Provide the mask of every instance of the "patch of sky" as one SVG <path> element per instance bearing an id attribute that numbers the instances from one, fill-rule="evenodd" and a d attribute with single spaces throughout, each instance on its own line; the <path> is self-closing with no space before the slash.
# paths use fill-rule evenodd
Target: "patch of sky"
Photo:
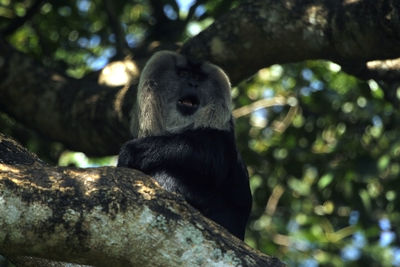
<path id="1" fill-rule="evenodd" d="M 81 47 L 85 47 L 84 48 L 88 47 L 89 43 L 89 39 L 85 37 L 80 37 L 82 38 L 79 38 L 77 42 L 79 43 L 77 44 Z"/>
<path id="2" fill-rule="evenodd" d="M 312 77 L 313 77 L 313 73 L 312 70 L 311 70 L 307 68 L 306 68 L 302 70 L 302 73 L 301 73 L 304 80 L 311 81 Z"/>
<path id="3" fill-rule="evenodd" d="M 380 219 L 379 222 L 379 227 L 382 229 L 380 230 L 386 231 L 390 230 L 391 226 L 391 225 L 390 221 L 386 218 L 382 218 L 384 219 Z"/>
<path id="4" fill-rule="evenodd" d="M 298 240 L 293 240 L 293 248 L 297 250 L 303 251 L 307 251 L 311 249 L 315 248 L 315 245 L 305 240 L 301 240 L 297 239 Z"/>
<path id="5" fill-rule="evenodd" d="M 201 5 L 197 7 L 195 11 L 195 16 L 198 17 L 202 16 L 206 11 L 206 7 L 205 9 L 204 5 Z"/>
<path id="6" fill-rule="evenodd" d="M 391 227 L 391 223 L 390 223 L 389 219 L 385 218 L 379 220 L 379 226 L 382 231 L 380 235 L 379 244 L 383 247 L 387 246 L 392 243 L 395 239 L 396 238 L 396 234 L 394 232 L 390 231 Z"/>
<path id="7" fill-rule="evenodd" d="M 310 86 L 305 86 L 300 89 L 300 94 L 302 94 L 304 96 L 308 96 L 312 93 L 323 90 L 324 86 L 324 83 L 318 80 L 317 80 L 310 82 Z"/>
<path id="8" fill-rule="evenodd" d="M 111 47 L 113 48 L 109 48 L 105 49 L 104 53 L 103 51 L 103 56 L 108 57 L 106 58 L 110 58 L 114 56 L 116 52 L 115 49 L 116 48 Z"/>
<path id="9" fill-rule="evenodd" d="M 299 267 L 318 267 L 319 265 L 317 260 L 313 259 L 307 259 L 303 261 L 299 264 Z"/>
<path id="10" fill-rule="evenodd" d="M 178 0 L 177 2 L 179 7 L 182 12 L 188 12 L 188 11 L 192 5 L 197 1 L 195 0 Z"/>
<path id="11" fill-rule="evenodd" d="M 268 122 L 267 119 L 267 111 L 264 107 L 263 109 L 260 109 L 253 112 L 251 116 L 251 121 L 252 125 L 261 128 L 265 128 Z"/>
<path id="12" fill-rule="evenodd" d="M 95 70 L 99 70 L 103 68 L 108 62 L 108 58 L 102 56 L 97 58 L 93 57 L 90 57 L 87 61 L 88 64 L 91 69 Z"/>
<path id="13" fill-rule="evenodd" d="M 93 35 L 89 40 L 89 47 L 96 47 L 100 45 L 101 39 L 99 35 Z"/>
<path id="14" fill-rule="evenodd" d="M 257 117 L 266 118 L 267 114 L 268 116 L 268 111 L 264 108 L 260 109 L 259 109 L 253 112 L 253 116 L 254 115 Z"/>
<path id="15" fill-rule="evenodd" d="M 268 87 L 264 89 L 262 94 L 263 98 L 270 98 L 274 97 L 275 93 L 273 89 L 269 87 Z"/>
<path id="16" fill-rule="evenodd" d="M 353 245 L 349 245 L 345 247 L 344 247 L 341 252 L 341 256 L 343 260 L 348 261 L 354 261 L 359 259 L 361 255 L 361 250 Z"/>
<path id="17" fill-rule="evenodd" d="M 396 240 L 396 232 L 390 231 L 391 227 L 390 219 L 384 218 L 379 220 L 378 224 L 381 231 L 379 241 L 379 245 L 382 247 L 389 247 L 392 258 L 392 266 L 400 266 L 400 247 L 396 247 L 390 248 L 390 244 Z M 362 249 L 367 245 L 367 241 L 364 234 L 358 231 L 352 236 L 352 242 L 341 250 L 341 256 L 344 261 L 356 261 L 361 257 Z M 349 224 L 352 225 L 356 223 L 359 219 L 359 211 L 351 211 L 349 219 Z"/>
<path id="18" fill-rule="evenodd" d="M 392 262 L 393 266 L 400 266 L 400 247 L 395 247 L 395 249 L 394 247 L 392 251 L 393 253 L 393 257 Z"/>
<path id="19" fill-rule="evenodd" d="M 359 218 L 360 215 L 358 211 L 351 211 L 349 217 L 349 224 L 352 225 L 356 224 L 358 222 Z"/>
<path id="20" fill-rule="evenodd" d="M 102 56 L 98 57 L 91 57 L 87 60 L 89 67 L 93 69 L 93 70 L 97 70 L 101 69 L 108 63 L 109 59 L 110 58 L 115 55 L 115 49 L 113 48 L 108 48 L 103 52 Z"/>
<path id="21" fill-rule="evenodd" d="M 177 0 L 177 3 L 179 7 L 181 16 L 183 14 L 184 16 L 188 14 L 189 10 L 196 2 L 196 0 Z M 192 23 L 188 25 L 188 29 L 189 33 L 193 36 L 199 34 L 197 33 L 201 31 L 201 26 L 196 23 Z M 202 16 L 206 11 L 206 9 L 204 5 L 199 5 L 196 9 L 194 14 L 197 18 L 198 17 Z"/>
<path id="22" fill-rule="evenodd" d="M 319 91 L 323 90 L 324 86 L 324 83 L 318 80 L 314 80 L 316 81 L 312 81 L 310 84 L 310 87 L 315 91 L 313 92 L 318 91 Z"/>
<path id="23" fill-rule="evenodd" d="M 351 244 L 348 245 L 344 247 L 341 251 L 341 257 L 346 261 L 353 261 L 358 260 L 361 256 L 361 250 L 366 244 L 366 240 L 364 235 L 360 232 L 356 232 L 353 236 Z"/>
<path id="24" fill-rule="evenodd" d="M 395 240 L 396 236 L 396 234 L 394 232 L 390 231 L 382 231 L 380 235 L 379 244 L 380 246 L 385 247 L 389 245 Z"/>
<path id="25" fill-rule="evenodd" d="M 99 46 L 101 42 L 101 37 L 98 35 L 94 35 L 89 39 L 85 37 L 80 37 L 77 41 L 79 46 L 85 48 L 93 48 Z"/>
<path id="26" fill-rule="evenodd" d="M 353 245 L 358 248 L 363 248 L 366 244 L 366 240 L 365 236 L 360 232 L 358 230 L 355 234 L 354 232 L 352 243 L 353 241 Z"/>
<path id="27" fill-rule="evenodd" d="M 90 8 L 91 4 L 89 0 L 78 0 L 77 3 L 78 10 L 82 12 L 88 12 L 88 11 Z"/>
<path id="28" fill-rule="evenodd" d="M 163 9 L 164 13 L 168 18 L 172 20 L 176 20 L 178 17 L 178 15 L 174 9 L 171 5 L 167 4 L 168 5 L 165 5 Z"/>
<path id="29" fill-rule="evenodd" d="M 137 37 L 133 34 L 127 34 L 125 37 L 127 43 L 129 47 L 133 47 L 137 45 L 138 41 Z"/>
<path id="30" fill-rule="evenodd" d="M 381 118 L 377 115 L 375 115 L 374 117 L 373 115 L 372 122 L 375 127 L 382 127 L 383 123 Z"/>
<path id="31" fill-rule="evenodd" d="M 287 225 L 287 230 L 291 233 L 297 232 L 299 229 L 299 224 L 294 220 L 290 220 L 288 224 Z"/>
<path id="32" fill-rule="evenodd" d="M 312 91 L 310 87 L 306 86 L 302 87 L 300 90 L 300 94 L 304 96 L 308 96 L 310 95 Z"/>

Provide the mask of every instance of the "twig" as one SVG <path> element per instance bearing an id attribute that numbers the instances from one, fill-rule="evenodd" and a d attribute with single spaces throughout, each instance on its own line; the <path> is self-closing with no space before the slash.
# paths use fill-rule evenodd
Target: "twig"
<path id="1" fill-rule="evenodd" d="M 288 127 L 293 120 L 294 116 L 296 115 L 299 108 L 299 106 L 297 105 L 295 106 L 291 106 L 287 114 L 283 120 L 279 121 L 274 121 L 274 123 L 272 123 L 272 128 L 276 131 L 280 133 L 283 133 Z"/>
<path id="2" fill-rule="evenodd" d="M 277 96 L 269 99 L 265 99 L 259 100 L 248 105 L 235 109 L 232 113 L 235 118 L 238 118 L 249 114 L 259 109 L 264 108 L 275 106 L 279 106 L 287 104 L 286 99 L 286 98 L 281 96 Z"/>
<path id="3" fill-rule="evenodd" d="M 344 71 L 359 78 L 366 80 L 371 79 L 383 81 L 388 82 L 400 82 L 400 58 L 396 58 L 394 59 L 380 60 L 376 60 L 370 61 L 363 63 L 347 64 L 343 64 L 339 63 L 343 68 Z"/>
<path id="4" fill-rule="evenodd" d="M 265 213 L 271 216 L 275 213 L 279 200 L 283 194 L 285 190 L 283 186 L 279 185 L 275 186 L 269 198 L 266 206 Z"/>
<path id="5" fill-rule="evenodd" d="M 189 9 L 187 16 L 185 20 L 185 24 L 187 24 L 193 16 L 194 15 L 197 8 L 198 7 L 202 4 L 206 3 L 205 2 L 204 0 L 198 0 L 197 2 L 192 5 Z"/>
<path id="6" fill-rule="evenodd" d="M 112 1 L 110 0 L 105 0 L 104 3 L 109 22 L 110 22 L 110 26 L 112 30 L 115 35 L 116 44 L 117 56 L 118 58 L 122 58 L 127 55 L 127 52 L 128 46 L 125 39 L 125 35 L 120 23 L 118 16 L 116 14 L 115 7 Z"/>

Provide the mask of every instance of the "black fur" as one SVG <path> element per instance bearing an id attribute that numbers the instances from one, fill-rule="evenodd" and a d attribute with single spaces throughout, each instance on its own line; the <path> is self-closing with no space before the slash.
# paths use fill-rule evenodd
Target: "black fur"
<path id="1" fill-rule="evenodd" d="M 182 194 L 189 203 L 196 208 L 205 216 L 220 224 L 237 237 L 243 240 L 246 225 L 251 207 L 251 196 L 247 171 L 236 149 L 233 130 L 232 132 L 208 128 L 190 129 L 180 133 L 158 136 L 152 136 L 131 140 L 122 147 L 119 157 L 118 166 L 132 168 L 140 170 L 156 179 L 162 187 L 169 191 Z"/>

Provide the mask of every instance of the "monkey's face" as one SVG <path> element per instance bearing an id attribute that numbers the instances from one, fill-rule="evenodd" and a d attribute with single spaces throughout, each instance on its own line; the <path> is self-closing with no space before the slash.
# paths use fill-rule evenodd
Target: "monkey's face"
<path id="1" fill-rule="evenodd" d="M 189 61 L 186 57 L 172 52 L 161 51 L 157 53 L 149 60 L 144 69 L 139 82 L 137 104 L 137 118 L 139 122 L 139 137 L 179 132 L 183 130 L 207 127 L 225 130 L 230 130 L 231 110 L 230 85 L 227 75 L 218 67 L 208 63 L 197 63 Z"/>
<path id="2" fill-rule="evenodd" d="M 205 100 L 199 101 L 202 94 L 200 91 L 200 87 L 207 77 L 198 67 L 192 67 L 190 68 L 186 67 L 180 67 L 176 66 L 176 75 L 178 76 L 179 86 L 177 97 L 176 106 L 177 111 L 181 113 L 181 115 L 185 116 L 189 116 L 193 114 L 199 109 L 201 101 L 203 105 Z"/>

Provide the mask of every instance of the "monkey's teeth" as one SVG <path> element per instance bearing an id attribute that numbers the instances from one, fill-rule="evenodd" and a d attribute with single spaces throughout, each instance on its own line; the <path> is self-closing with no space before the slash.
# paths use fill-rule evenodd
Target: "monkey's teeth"
<path id="1" fill-rule="evenodd" d="M 190 106 L 190 107 L 194 106 L 193 102 L 192 102 L 189 100 L 180 100 L 179 103 L 186 106 Z"/>
<path id="2" fill-rule="evenodd" d="M 189 101 L 183 101 L 183 104 L 189 106 L 193 106 L 193 103 Z"/>

